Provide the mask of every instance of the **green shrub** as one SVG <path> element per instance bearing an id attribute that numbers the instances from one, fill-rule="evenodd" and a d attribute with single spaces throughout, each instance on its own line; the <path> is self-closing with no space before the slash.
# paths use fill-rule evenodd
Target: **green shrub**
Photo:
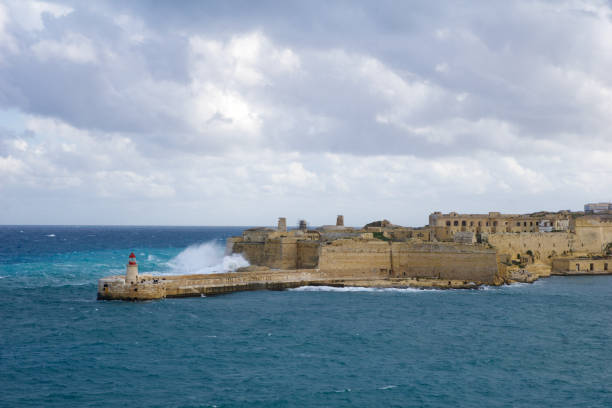
<path id="1" fill-rule="evenodd" d="M 374 232 L 373 235 L 374 238 L 379 239 L 385 241 L 391 241 L 391 239 L 384 236 L 383 232 Z"/>

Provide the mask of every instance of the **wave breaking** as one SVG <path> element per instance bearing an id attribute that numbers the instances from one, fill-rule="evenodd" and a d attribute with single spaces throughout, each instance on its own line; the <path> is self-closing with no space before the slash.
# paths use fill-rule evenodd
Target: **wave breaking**
<path id="1" fill-rule="evenodd" d="M 240 254 L 225 255 L 225 248 L 216 242 L 206 242 L 201 244 L 189 246 L 169 261 L 166 263 L 171 270 L 165 273 L 174 274 L 207 274 L 229 272 L 234 272 L 239 268 L 249 266 L 249 262 Z"/>
<path id="2" fill-rule="evenodd" d="M 303 286 L 301 287 L 289 289 L 291 291 L 316 292 L 392 292 L 407 293 L 424 292 L 424 289 L 414 288 L 385 288 L 363 287 L 344 287 L 322 286 Z"/>

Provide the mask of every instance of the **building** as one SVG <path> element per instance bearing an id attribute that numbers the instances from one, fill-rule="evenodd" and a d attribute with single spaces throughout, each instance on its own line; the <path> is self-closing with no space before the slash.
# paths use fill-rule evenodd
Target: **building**
<path id="1" fill-rule="evenodd" d="M 498 212 L 490 212 L 486 214 L 461 214 L 454 212 L 446 214 L 435 212 L 429 216 L 429 226 L 439 241 L 453 240 L 456 233 L 465 232 L 471 232 L 475 234 L 526 233 L 564 231 L 568 231 L 570 226 L 570 212 L 562 211 L 557 213 L 540 212 L 532 214 L 502 214 Z"/>
<path id="2" fill-rule="evenodd" d="M 612 210 L 612 203 L 606 203 L 603 202 L 599 203 L 589 203 L 584 205 L 584 209 L 585 213 L 589 214 L 608 213 Z"/>

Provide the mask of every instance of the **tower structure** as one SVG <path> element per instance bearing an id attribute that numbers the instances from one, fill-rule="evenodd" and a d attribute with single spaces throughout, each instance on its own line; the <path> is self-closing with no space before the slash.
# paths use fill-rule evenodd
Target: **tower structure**
<path id="1" fill-rule="evenodd" d="M 338 215 L 337 217 L 336 226 L 344 226 L 344 220 L 343 215 Z"/>
<path id="2" fill-rule="evenodd" d="M 138 265 L 136 261 L 136 257 L 134 253 L 132 252 L 129 256 L 129 261 L 127 265 L 126 272 L 126 283 L 130 284 L 134 284 L 138 282 Z"/>
<path id="3" fill-rule="evenodd" d="M 278 220 L 278 231 L 285 232 L 287 231 L 286 217 L 280 217 Z"/>

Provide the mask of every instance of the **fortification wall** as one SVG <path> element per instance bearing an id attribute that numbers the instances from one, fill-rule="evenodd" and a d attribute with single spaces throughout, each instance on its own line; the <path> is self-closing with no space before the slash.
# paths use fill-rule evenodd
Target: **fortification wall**
<path id="1" fill-rule="evenodd" d="M 297 246 L 297 268 L 302 269 L 317 268 L 319 261 L 319 253 L 320 243 L 317 241 L 298 241 Z"/>
<path id="2" fill-rule="evenodd" d="M 488 242 L 502 254 L 507 254 L 513 259 L 518 259 L 519 254 L 522 256 L 531 251 L 535 260 L 541 261 L 547 264 L 552 264 L 552 257 L 566 255 L 579 255 L 601 254 L 602 250 L 605 246 L 601 237 L 599 231 L 585 231 L 577 229 L 580 233 L 555 232 L 545 233 L 512 233 L 492 234 L 487 237 Z"/>
<path id="3" fill-rule="evenodd" d="M 329 242 L 309 241 L 300 241 L 290 238 L 270 239 L 264 243 L 234 242 L 233 247 L 234 252 L 242 253 L 252 265 L 261 265 L 276 269 L 297 269 L 318 268 L 321 272 L 337 278 L 360 278 L 388 277 L 428 278 L 490 282 L 494 280 L 498 272 L 495 250 L 476 245 L 469 245 L 454 243 L 437 243 L 417 241 L 391 242 L 379 240 L 346 239 Z"/>
<path id="4" fill-rule="evenodd" d="M 497 253 L 494 249 L 470 245 L 414 242 L 400 242 L 340 240 L 321 247 L 321 253 L 319 267 L 321 271 L 337 277 L 346 276 L 375 276 L 400 278 L 404 277 L 475 281 L 493 283 L 498 273 Z"/>
<path id="5" fill-rule="evenodd" d="M 320 249 L 319 268 L 322 272 L 332 273 L 338 276 L 359 275 L 381 275 L 388 276 L 391 268 L 391 245 L 385 241 L 375 240 L 371 241 L 361 240 L 338 240 L 322 245 Z"/>
<path id="6" fill-rule="evenodd" d="M 587 247 L 597 249 L 598 252 L 603 252 L 605 249 L 608 243 L 612 243 L 612 218 L 603 216 L 585 216 L 572 220 L 571 227 L 574 231 L 579 241 Z"/>
<path id="7" fill-rule="evenodd" d="M 240 253 L 253 265 L 267 266 L 274 269 L 288 269 L 311 268 L 317 267 L 319 255 L 319 241 L 301 241 L 296 238 L 277 238 L 269 239 L 264 242 L 247 242 L 234 240 L 231 245 L 231 250 L 235 253 Z"/>
<path id="8" fill-rule="evenodd" d="M 498 271 L 496 250 L 470 245 L 431 243 L 407 243 L 393 242 L 392 247 L 393 276 L 398 277 L 411 277 L 444 279 L 465 280 L 493 283 L 496 278 Z"/>
<path id="9" fill-rule="evenodd" d="M 242 254 L 245 259 L 252 265 L 266 265 L 266 258 L 264 250 L 265 248 L 265 244 L 261 243 L 245 242 L 239 241 L 233 243 L 232 249 L 233 253 L 237 253 Z"/>

